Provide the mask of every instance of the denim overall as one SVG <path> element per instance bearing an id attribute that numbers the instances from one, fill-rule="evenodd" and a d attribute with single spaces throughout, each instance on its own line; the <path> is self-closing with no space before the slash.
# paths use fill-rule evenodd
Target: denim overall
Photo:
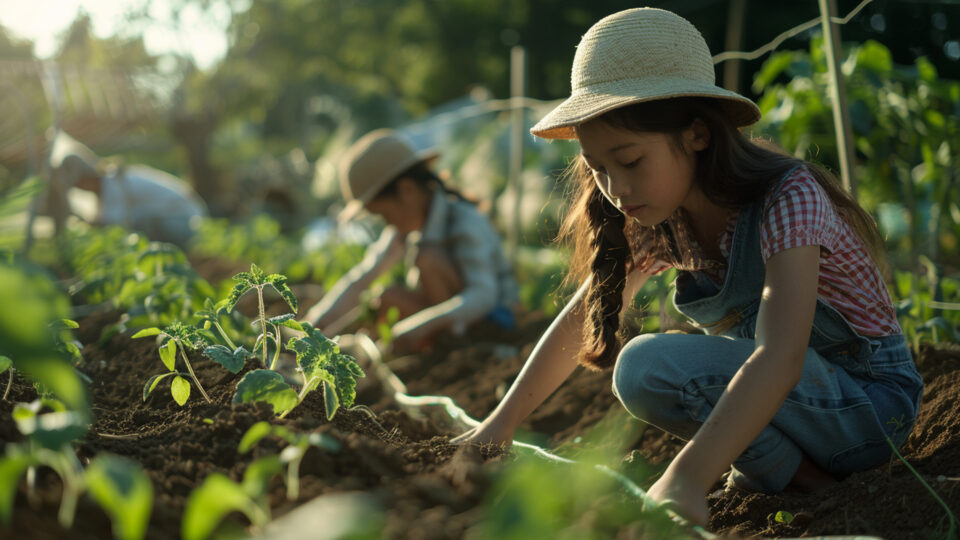
<path id="1" fill-rule="evenodd" d="M 886 440 L 889 436 L 898 448 L 905 440 L 914 423 L 923 386 L 903 334 L 875 337 L 858 335 L 840 313 L 818 298 L 812 330 L 801 379 L 770 422 L 733 464 L 732 479 L 737 485 L 769 493 L 779 492 L 790 482 L 804 454 L 821 468 L 839 477 L 883 463 L 892 453 Z M 755 350 L 755 329 L 765 272 L 760 246 L 763 200 L 742 209 L 737 221 L 725 279 L 720 288 L 704 272 L 679 272 L 674 300 L 677 309 L 703 327 L 708 335 L 666 334 L 643 334 L 630 341 L 621 352 L 613 373 L 613 391 L 631 414 L 686 440 L 690 439 L 705 420 L 740 366 Z"/>

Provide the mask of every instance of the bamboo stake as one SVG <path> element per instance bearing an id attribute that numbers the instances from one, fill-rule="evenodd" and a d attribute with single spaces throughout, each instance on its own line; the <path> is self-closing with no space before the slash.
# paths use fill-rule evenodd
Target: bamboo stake
<path id="1" fill-rule="evenodd" d="M 515 260 L 522 237 L 522 197 L 523 193 L 522 176 L 523 165 L 524 111 L 522 101 L 525 91 L 525 49 L 520 46 L 514 46 L 511 50 L 511 94 L 512 102 L 511 121 L 512 119 L 509 176 L 513 186 L 514 204 L 509 242 L 510 258 Z"/>
<path id="2" fill-rule="evenodd" d="M 738 50 L 742 47 L 744 23 L 745 19 L 747 0 L 732 0 L 728 12 L 727 30 L 725 44 L 725 50 Z M 739 85 L 741 61 L 737 59 L 733 59 L 724 63 L 723 78 L 723 87 L 734 92 L 739 92 Z"/>
<path id="3" fill-rule="evenodd" d="M 856 198 L 856 185 L 853 176 L 853 137 L 846 99 L 844 82 L 839 68 L 841 49 L 839 26 L 832 22 L 830 18 L 836 15 L 836 7 L 835 0 L 818 0 L 819 4 L 826 56 L 830 78 L 830 95 L 833 106 L 833 115 L 841 176 L 844 188 Z"/>

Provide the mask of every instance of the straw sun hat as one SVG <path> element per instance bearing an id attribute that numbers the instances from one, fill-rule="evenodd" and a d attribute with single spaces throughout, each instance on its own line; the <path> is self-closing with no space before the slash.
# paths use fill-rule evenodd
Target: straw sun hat
<path id="1" fill-rule="evenodd" d="M 699 96 L 717 99 L 728 118 L 737 126 L 751 125 L 760 118 L 759 108 L 748 98 L 716 86 L 714 64 L 705 40 L 693 24 L 671 12 L 654 8 L 635 8 L 609 15 L 592 26 L 582 38 L 575 54 L 571 75 L 572 95 L 531 128 L 531 133 L 545 139 L 576 139 L 574 127 L 614 109 L 641 102 L 685 96 Z"/>
<path id="2" fill-rule="evenodd" d="M 342 193 L 347 204 L 337 217 L 341 222 L 351 219 L 391 181 L 401 173 L 420 162 L 433 160 L 440 155 L 436 150 L 417 151 L 399 133 L 389 129 L 379 129 L 364 135 L 350 147 L 340 162 L 340 184 Z"/>

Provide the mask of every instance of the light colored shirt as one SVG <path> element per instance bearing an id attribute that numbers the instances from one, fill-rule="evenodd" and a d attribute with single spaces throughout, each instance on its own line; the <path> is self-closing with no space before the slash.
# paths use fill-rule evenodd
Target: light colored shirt
<path id="1" fill-rule="evenodd" d="M 143 165 L 129 165 L 104 176 L 101 181 L 100 200 L 100 220 L 103 224 L 120 225 L 143 232 L 154 239 L 184 243 L 190 234 L 190 221 L 196 217 L 207 216 L 206 206 L 185 182 L 168 173 Z"/>
<path id="2" fill-rule="evenodd" d="M 474 205 L 437 190 L 432 197 L 423 231 L 410 233 L 404 239 L 394 226 L 386 226 L 380 236 L 367 250 L 362 261 L 335 284 L 328 295 L 318 304 L 318 313 L 325 313 L 341 305 L 353 305 L 359 301 L 359 288 L 353 285 L 365 277 L 379 275 L 406 258 L 411 269 L 419 247 L 428 245 L 438 247 L 448 254 L 459 272 L 464 285 L 460 292 L 447 300 L 418 312 L 407 319 L 413 324 L 442 317 L 449 318 L 453 332 L 461 332 L 470 324 L 484 317 L 497 307 L 509 307 L 517 301 L 517 286 L 511 266 L 503 252 L 500 238 L 490 222 Z M 407 276 L 408 285 L 414 286 L 418 276 L 414 273 Z"/>

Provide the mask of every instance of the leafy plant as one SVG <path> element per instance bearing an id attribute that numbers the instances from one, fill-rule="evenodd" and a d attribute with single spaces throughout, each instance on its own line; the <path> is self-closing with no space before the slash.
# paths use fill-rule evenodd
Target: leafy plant
<path id="1" fill-rule="evenodd" d="M 297 300 L 287 284 L 287 278 L 280 274 L 266 274 L 255 264 L 251 264 L 251 272 L 243 272 L 236 274 L 233 278 L 237 283 L 231 291 L 224 307 L 227 312 L 231 311 L 243 295 L 252 290 L 256 291 L 258 302 L 258 319 L 255 324 L 259 323 L 260 334 L 254 347 L 254 354 L 259 348 L 262 354 L 262 367 L 268 367 L 268 341 L 274 341 L 276 352 L 272 361 L 269 365 L 269 369 L 274 369 L 279 355 L 280 345 L 280 333 L 279 326 L 284 322 L 291 320 L 296 314 L 283 315 L 266 319 L 263 295 L 264 288 L 269 285 L 277 291 L 295 313 L 297 309 Z"/>
<path id="2" fill-rule="evenodd" d="M 61 293 L 46 273 L 34 266 L 0 264 L 0 296 L 9 308 L 0 310 L 0 353 L 10 361 L 16 372 L 42 387 L 49 394 L 54 395 L 72 410 L 88 418 L 91 414 L 86 390 L 72 363 L 66 359 L 48 325 L 67 316 L 70 308 L 66 296 Z"/>
<path id="3" fill-rule="evenodd" d="M 181 526 L 181 535 L 184 540 L 202 540 L 208 538 L 216 529 L 221 520 L 230 512 L 237 511 L 243 513 L 254 526 L 262 526 L 270 521 L 270 507 L 267 498 L 269 479 L 280 472 L 282 468 L 279 456 L 273 455 L 253 461 L 244 472 L 243 482 L 239 484 L 222 474 L 214 473 L 208 476 L 201 485 L 192 491 L 188 497 Z"/>
<path id="4" fill-rule="evenodd" d="M 339 442 L 331 437 L 318 433 L 301 434 L 293 431 L 283 426 L 275 426 L 266 421 L 261 421 L 251 426 L 244 435 L 237 449 L 242 453 L 248 452 L 254 445 L 266 436 L 273 436 L 283 439 L 288 445 L 279 454 L 280 462 L 287 466 L 286 478 L 287 494 L 287 499 L 293 501 L 299 497 L 299 466 L 306 452 L 311 446 L 321 448 L 330 452 L 337 452 L 341 449 Z"/>
<path id="5" fill-rule="evenodd" d="M 176 358 L 178 350 L 192 380 L 207 402 L 212 402 L 197 378 L 185 351 L 187 348 L 195 350 L 204 344 L 203 340 L 196 328 L 179 322 L 175 322 L 163 330 L 153 327 L 144 329 L 134 334 L 132 338 L 150 337 L 159 335 L 163 337 L 159 350 L 160 359 L 169 372 L 152 376 L 144 386 L 143 395 L 143 400 L 146 400 L 162 379 L 174 375 L 171 383 L 171 394 L 174 400 L 181 406 L 188 400 L 190 393 L 190 384 L 176 368 Z"/>
<path id="6" fill-rule="evenodd" d="M 65 529 L 72 526 L 77 500 L 87 490 L 111 518 L 115 538 L 119 540 L 136 540 L 144 537 L 152 508 L 153 490 L 148 476 L 134 461 L 109 454 L 98 454 L 85 471 L 81 465 L 70 443 L 83 434 L 87 428 L 83 415 L 67 410 L 60 401 L 49 399 L 39 399 L 29 403 L 20 403 L 15 406 L 12 414 L 18 429 L 28 439 L 23 444 L 7 444 L 5 455 L 0 460 L 0 522 L 9 524 L 12 517 L 15 496 L 20 479 L 26 472 L 29 492 L 33 492 L 36 467 L 44 466 L 52 468 L 62 480 L 63 488 L 58 520 Z"/>
<path id="7" fill-rule="evenodd" d="M 295 352 L 298 372 L 304 381 L 297 393 L 283 380 L 281 374 L 268 370 L 255 370 L 246 374 L 237 387 L 234 402 L 267 401 L 274 405 L 275 411 L 282 418 L 303 401 L 306 395 L 322 384 L 324 389 L 324 399 L 327 418 L 331 420 L 340 406 L 351 407 L 355 399 L 357 378 L 365 376 L 354 357 L 341 353 L 338 345 L 326 337 L 309 323 L 289 320 L 282 324 L 302 332 L 304 336 L 291 338 L 287 345 L 287 349 Z"/>

